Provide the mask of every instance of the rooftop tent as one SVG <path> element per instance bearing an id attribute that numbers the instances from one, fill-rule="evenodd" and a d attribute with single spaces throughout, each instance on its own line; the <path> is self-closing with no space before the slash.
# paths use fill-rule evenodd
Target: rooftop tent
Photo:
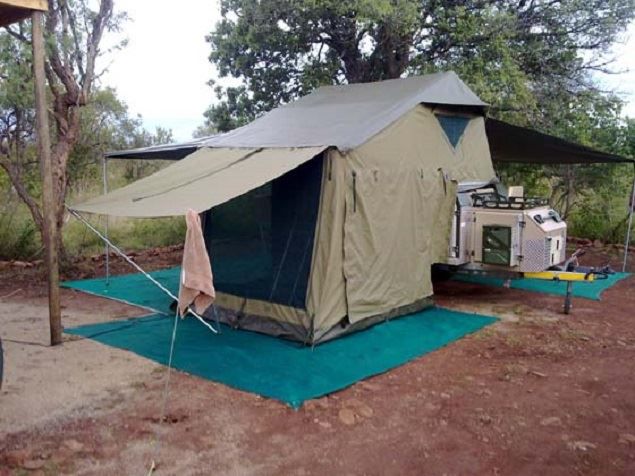
<path id="1" fill-rule="evenodd" d="M 414 312 L 431 304 L 431 264 L 446 257 L 457 182 L 488 182 L 495 178 L 485 133 L 484 104 L 453 72 L 440 74 L 374 83 L 323 87 L 293 103 L 281 107 L 232 132 L 186 145 L 196 151 L 154 174 L 118 190 L 70 208 L 81 212 L 140 217 L 182 215 L 188 207 L 202 213 L 218 294 L 216 303 L 232 313 L 220 313 L 223 320 L 237 326 L 312 343 L 323 341 L 383 320 Z M 144 157 L 157 152 L 178 160 L 179 147 L 170 146 L 159 149 L 125 152 L 126 157 Z"/>

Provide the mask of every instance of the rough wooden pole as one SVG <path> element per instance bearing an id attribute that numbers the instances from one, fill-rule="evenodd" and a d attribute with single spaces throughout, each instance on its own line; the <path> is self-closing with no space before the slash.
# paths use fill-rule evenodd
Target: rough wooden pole
<path id="1" fill-rule="evenodd" d="M 39 11 L 33 11 L 32 19 L 33 70 L 34 74 L 38 151 L 42 183 L 42 206 L 44 222 L 44 235 L 48 278 L 49 311 L 51 346 L 62 344 L 62 330 L 59 285 L 58 234 L 55 215 L 57 201 L 54 190 L 50 149 L 50 141 L 45 84 L 44 59 L 44 44 L 42 27 L 43 13 Z"/>

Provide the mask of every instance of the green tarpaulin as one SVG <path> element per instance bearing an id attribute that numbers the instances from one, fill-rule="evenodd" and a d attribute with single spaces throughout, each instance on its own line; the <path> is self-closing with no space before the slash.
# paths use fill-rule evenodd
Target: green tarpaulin
<path id="1" fill-rule="evenodd" d="M 572 293 L 574 297 L 580 297 L 595 300 L 600 300 L 601 295 L 604 291 L 617 283 L 617 282 L 630 276 L 630 273 L 615 273 L 610 275 L 609 274 L 607 279 L 600 279 L 590 282 L 574 282 Z M 562 296 L 566 296 L 566 282 L 558 281 L 552 281 L 533 279 L 514 279 L 510 281 L 510 288 Z M 460 281 L 492 286 L 499 287 L 503 287 L 506 280 L 501 278 L 495 278 L 483 276 L 458 274 L 453 279 Z"/>
<path id="2" fill-rule="evenodd" d="M 170 313 L 171 298 L 157 288 L 155 284 L 139 273 L 113 276 L 108 280 L 101 278 L 62 282 L 61 286 L 135 305 L 154 311 L 165 313 Z M 149 273 L 172 293 L 177 296 L 179 288 L 180 267 L 174 267 Z"/>
<path id="3" fill-rule="evenodd" d="M 339 390 L 367 377 L 384 372 L 445 345 L 494 322 L 493 317 L 462 313 L 440 308 L 433 308 L 425 311 L 376 325 L 368 329 L 330 341 L 312 348 L 298 343 L 248 331 L 235 330 L 223 325 L 221 334 L 213 334 L 192 317 L 179 321 L 173 361 L 173 366 L 180 370 L 239 389 L 282 401 L 295 408 L 299 407 L 305 400 L 318 397 Z M 128 350 L 162 364 L 167 364 L 173 318 L 163 315 L 152 315 L 147 317 L 116 321 L 67 329 L 67 333 L 91 338 L 101 343 Z"/>
<path id="4" fill-rule="evenodd" d="M 300 406 L 303 401 L 336 391 L 367 377 L 386 371 L 447 344 L 494 322 L 496 318 L 435 308 L 379 324 L 371 328 L 312 347 L 266 335 L 222 326 L 222 334 L 215 335 L 192 317 L 179 321 L 174 358 L 174 368 L 243 390 L 282 401 L 294 407 Z M 87 337 L 108 345 L 128 350 L 162 364 L 167 363 L 173 320 L 169 306 L 172 300 L 141 274 L 113 276 L 107 284 L 105 278 L 65 282 L 63 286 L 159 311 L 164 314 L 84 326 L 65 330 L 70 334 Z M 151 273 L 153 277 L 175 293 L 178 291 L 180 268 L 176 267 Z"/>

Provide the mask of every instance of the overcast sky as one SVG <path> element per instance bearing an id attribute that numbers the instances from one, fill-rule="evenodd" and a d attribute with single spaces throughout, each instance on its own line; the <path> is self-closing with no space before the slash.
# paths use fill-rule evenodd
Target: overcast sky
<path id="1" fill-rule="evenodd" d="M 188 140 L 197 126 L 203 123 L 203 112 L 215 100 L 212 89 L 206 84 L 209 79 L 218 76 L 208 60 L 210 49 L 205 37 L 211 30 L 220 17 L 218 0 L 181 0 L 176 7 L 170 2 L 151 0 L 117 0 L 116 7 L 127 12 L 132 20 L 124 27 L 129 43 L 125 49 L 113 56 L 107 72 L 102 79 L 102 83 L 116 88 L 120 97 L 128 104 L 131 114 L 141 114 L 146 128 L 152 131 L 158 126 L 172 129 L 175 140 Z M 616 69 L 632 71 L 619 75 L 600 78 L 606 87 L 624 92 L 628 105 L 626 113 L 635 117 L 635 24 L 629 31 L 627 44 L 618 46 L 616 50 L 619 60 Z"/>

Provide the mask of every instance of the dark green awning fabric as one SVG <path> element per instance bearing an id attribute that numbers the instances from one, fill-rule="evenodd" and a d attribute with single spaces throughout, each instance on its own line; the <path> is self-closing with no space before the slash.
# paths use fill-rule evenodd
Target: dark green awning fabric
<path id="1" fill-rule="evenodd" d="M 486 129 L 493 162 L 548 164 L 581 164 L 604 163 L 632 163 L 634 160 L 596 150 L 553 136 L 530 129 L 517 126 L 501 121 L 489 118 L 486 122 Z"/>
<path id="2" fill-rule="evenodd" d="M 128 150 L 116 152 L 110 152 L 106 154 L 106 158 L 111 159 L 130 159 L 153 160 L 170 160 L 174 161 L 182 159 L 199 149 L 198 147 L 186 146 L 183 147 L 176 145 L 170 148 L 158 149 L 149 148 Z"/>

